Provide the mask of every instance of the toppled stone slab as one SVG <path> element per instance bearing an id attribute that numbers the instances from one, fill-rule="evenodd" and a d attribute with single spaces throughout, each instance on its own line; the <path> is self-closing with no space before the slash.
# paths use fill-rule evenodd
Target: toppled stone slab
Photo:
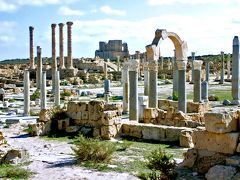
<path id="1" fill-rule="evenodd" d="M 238 114 L 237 112 L 233 112 L 227 113 L 229 112 L 221 113 L 216 113 L 212 112 L 210 113 L 206 113 L 204 114 L 205 124 L 206 129 L 208 132 L 219 133 L 226 133 L 239 130 L 238 129 Z"/>
<path id="2" fill-rule="evenodd" d="M 7 148 L 9 149 L 1 150 L 0 153 L 0 165 L 1 163 L 6 164 L 16 164 L 26 162 L 29 156 L 29 153 L 28 155 L 27 150 L 23 149 L 17 149 Z"/>
<path id="3" fill-rule="evenodd" d="M 228 133 L 222 134 L 212 133 L 207 131 L 203 131 L 199 130 L 201 131 L 194 131 L 193 134 L 192 138 L 193 138 L 194 147 L 197 149 L 208 149 L 206 150 L 222 153 L 232 154 L 236 151 L 239 135 L 239 133 L 237 132 Z"/>
<path id="4" fill-rule="evenodd" d="M 207 180 L 232 180 L 234 176 L 237 171 L 236 172 L 236 168 L 228 166 L 218 165 L 215 166 L 209 169 L 208 173 L 205 176 Z"/>

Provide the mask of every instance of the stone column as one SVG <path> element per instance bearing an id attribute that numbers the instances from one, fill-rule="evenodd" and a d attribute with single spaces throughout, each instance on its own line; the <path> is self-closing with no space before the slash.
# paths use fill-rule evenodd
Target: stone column
<path id="1" fill-rule="evenodd" d="M 117 56 L 117 70 L 119 73 L 120 69 L 120 56 Z"/>
<path id="2" fill-rule="evenodd" d="M 192 59 L 191 63 L 192 69 L 191 67 L 192 75 L 191 82 L 189 83 L 194 83 L 194 69 L 193 65 L 194 67 L 193 63 L 195 59 L 195 52 L 190 53 L 192 54 Z"/>
<path id="3" fill-rule="evenodd" d="M 104 98 L 106 103 L 110 102 L 109 101 L 110 89 L 110 80 L 106 79 L 104 81 Z"/>
<path id="4" fill-rule="evenodd" d="M 207 61 L 209 60 L 205 61 L 205 67 L 206 77 L 206 81 L 209 82 L 209 78 L 210 74 L 209 75 L 210 72 L 209 61 Z"/>
<path id="5" fill-rule="evenodd" d="M 232 104 L 240 105 L 240 93 L 239 89 L 240 79 L 240 71 L 239 54 L 239 41 L 238 36 L 235 36 L 233 40 L 233 47 L 232 64 L 232 97 L 233 99 Z"/>
<path id="6" fill-rule="evenodd" d="M 68 36 L 67 42 L 67 46 L 68 50 L 67 48 L 68 51 L 67 56 L 68 54 L 67 59 L 67 69 L 73 69 L 72 56 L 72 28 L 73 22 L 67 22 L 67 38 Z"/>
<path id="7" fill-rule="evenodd" d="M 55 106 L 60 106 L 60 78 L 59 71 L 55 71 L 55 93 L 54 98 L 55 96 L 55 100 L 54 103 L 55 101 Z"/>
<path id="8" fill-rule="evenodd" d="M 123 92 L 123 113 L 126 114 L 129 112 L 129 77 L 128 66 L 128 62 L 124 62 L 123 64 L 122 71 L 122 76 Z"/>
<path id="9" fill-rule="evenodd" d="M 42 74 L 42 78 L 41 93 L 41 110 L 44 109 L 46 109 L 46 100 L 47 102 L 46 95 L 46 71 L 43 71 Z"/>
<path id="10" fill-rule="evenodd" d="M 175 93 L 177 96 L 178 89 L 178 70 L 176 61 L 176 57 L 175 50 L 174 51 L 173 66 L 173 90 L 172 94 L 173 92 L 172 96 L 174 96 Z"/>
<path id="11" fill-rule="evenodd" d="M 224 73 L 225 75 L 224 68 L 224 53 L 225 52 L 221 51 L 221 78 L 219 84 L 223 84 L 224 82 Z"/>
<path id="12" fill-rule="evenodd" d="M 202 95 L 201 96 L 202 100 L 205 100 L 203 101 L 208 102 L 208 82 L 207 81 L 203 81 L 201 84 L 201 91 Z"/>
<path id="13" fill-rule="evenodd" d="M 148 65 L 149 71 L 149 81 L 150 79 L 149 84 L 149 107 L 156 108 L 157 108 L 158 95 L 157 91 L 157 87 L 158 71 L 158 65 L 157 61 L 149 61 Z"/>
<path id="14" fill-rule="evenodd" d="M 108 63 L 104 62 L 104 79 L 108 79 L 108 73 L 107 70 L 108 72 L 107 64 Z"/>
<path id="15" fill-rule="evenodd" d="M 60 69 L 65 69 L 64 53 L 64 43 L 63 30 L 64 24 L 62 23 L 57 24 L 59 25 L 59 56 L 60 60 L 59 65 L 60 63 Z"/>
<path id="16" fill-rule="evenodd" d="M 30 82 L 29 75 L 29 71 L 25 70 L 24 73 L 24 115 L 30 115 Z"/>
<path id="17" fill-rule="evenodd" d="M 138 75 L 139 61 L 134 59 L 133 59 L 129 61 L 129 83 L 130 87 L 129 89 L 130 93 L 129 100 L 129 120 L 134 120 L 138 121 Z"/>
<path id="18" fill-rule="evenodd" d="M 52 30 L 52 67 L 51 65 L 52 71 L 52 92 L 54 92 L 55 84 L 55 72 L 57 71 L 57 67 L 56 54 L 56 41 L 55 32 L 56 24 L 52 24 L 51 26 Z"/>
<path id="19" fill-rule="evenodd" d="M 202 61 L 196 61 L 196 59 L 193 63 L 194 71 L 194 87 L 193 98 L 193 102 L 201 102 L 201 94 L 202 96 L 201 91 L 201 71 Z"/>
<path id="20" fill-rule="evenodd" d="M 34 27 L 30 26 L 29 29 L 29 34 L 30 42 L 29 43 L 30 47 L 29 51 L 30 49 L 30 59 L 29 57 L 30 63 L 30 69 L 34 69 L 35 68 L 34 57 L 34 33 L 33 35 L 34 31 Z"/>
<path id="21" fill-rule="evenodd" d="M 186 69 L 187 61 L 185 61 L 177 60 L 177 62 L 176 60 L 179 73 L 178 71 L 179 82 L 182 82 L 178 84 L 178 110 L 183 112 L 184 113 L 188 112 L 187 111 L 187 107 L 186 90 Z"/>
<path id="22" fill-rule="evenodd" d="M 230 78 L 231 74 L 231 54 L 228 54 L 227 63 L 227 79 L 228 81 L 232 78 Z"/>
<path id="23" fill-rule="evenodd" d="M 144 67 L 144 95 L 147 96 L 149 95 L 149 75 L 148 66 L 148 62 L 144 62 L 143 69 Z"/>
<path id="24" fill-rule="evenodd" d="M 37 46 L 37 58 L 38 62 L 37 71 L 37 79 L 36 77 L 37 81 L 37 88 L 40 89 L 41 88 L 42 78 L 42 60 L 41 51 L 41 47 L 39 46 Z"/>

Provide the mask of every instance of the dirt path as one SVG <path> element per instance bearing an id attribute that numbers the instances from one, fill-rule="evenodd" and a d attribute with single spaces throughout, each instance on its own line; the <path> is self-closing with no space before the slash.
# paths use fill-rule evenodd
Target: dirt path
<path id="1" fill-rule="evenodd" d="M 89 179 L 96 180 L 106 180 L 110 179 L 119 180 L 132 180 L 139 179 L 134 176 L 124 173 L 108 172 L 110 173 L 99 172 L 85 169 L 81 167 L 74 165 L 74 160 L 72 155 L 71 144 L 66 142 L 48 141 L 38 137 L 30 137 L 24 134 L 20 125 L 14 125 L 7 129 L 2 129 L 8 143 L 13 147 L 21 148 L 27 150 L 30 155 L 29 161 L 30 159 L 31 163 L 26 167 L 30 170 L 37 173 L 30 179 L 43 180 L 47 179 L 54 180 L 58 180 L 62 179 L 67 180 Z"/>

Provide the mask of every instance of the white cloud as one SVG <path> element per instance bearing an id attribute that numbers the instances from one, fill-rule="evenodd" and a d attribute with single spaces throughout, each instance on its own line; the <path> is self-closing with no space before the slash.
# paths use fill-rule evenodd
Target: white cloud
<path id="1" fill-rule="evenodd" d="M 10 21 L 0 21 L 1 26 L 0 31 L 0 43 L 9 44 L 10 44 L 16 40 L 16 34 L 15 29 L 16 31 L 17 26 L 16 22 Z"/>
<path id="2" fill-rule="evenodd" d="M 193 4 L 191 5 L 198 4 L 221 4 L 225 3 L 225 4 L 227 3 L 238 2 L 238 0 L 147 0 L 149 5 L 153 5 L 151 6 L 158 5 L 166 5 L 183 4 Z"/>
<path id="3" fill-rule="evenodd" d="M 0 12 L 12 12 L 16 10 L 17 9 L 16 5 L 10 3 L 6 3 L 4 0 L 0 0 Z"/>
<path id="4" fill-rule="evenodd" d="M 126 14 L 126 12 L 122 10 L 113 9 L 109 6 L 105 5 L 105 6 L 100 7 L 100 11 L 106 14 L 111 15 L 125 16 Z"/>
<path id="5" fill-rule="evenodd" d="M 26 5 L 41 6 L 47 5 L 62 4 L 70 4 L 78 1 L 80 0 L 16 0 L 16 4 L 21 5 Z"/>
<path id="6" fill-rule="evenodd" d="M 75 10 L 70 8 L 66 6 L 61 6 L 58 11 L 59 14 L 67 16 L 80 16 L 84 15 L 84 12 L 80 10 Z"/>

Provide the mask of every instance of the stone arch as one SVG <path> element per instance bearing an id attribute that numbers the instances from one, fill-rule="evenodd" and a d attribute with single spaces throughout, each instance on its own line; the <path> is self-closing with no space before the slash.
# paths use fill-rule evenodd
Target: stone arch
<path id="1" fill-rule="evenodd" d="M 188 47 L 187 49 L 187 44 L 186 42 L 181 40 L 181 39 L 176 33 L 172 32 L 168 32 L 164 29 L 157 29 L 155 32 L 155 36 L 152 42 L 152 45 L 154 45 L 159 48 L 160 44 L 159 42 L 167 38 L 168 38 L 173 42 L 176 52 L 176 60 L 187 60 L 187 53 Z"/>

